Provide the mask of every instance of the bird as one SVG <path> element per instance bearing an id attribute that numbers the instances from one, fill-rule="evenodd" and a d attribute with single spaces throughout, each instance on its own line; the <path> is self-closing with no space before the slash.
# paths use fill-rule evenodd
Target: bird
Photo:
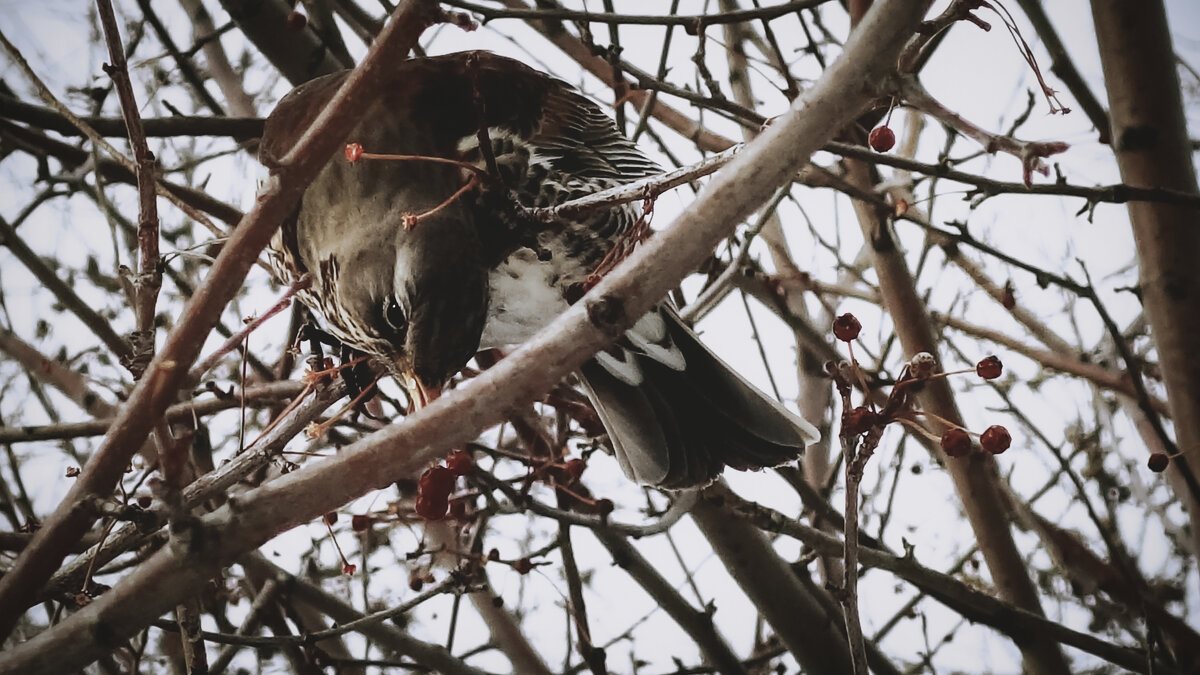
<path id="1" fill-rule="evenodd" d="M 520 345 L 580 297 L 597 274 L 645 223 L 640 205 L 619 205 L 550 226 L 521 217 L 522 210 L 546 207 L 661 173 L 661 169 L 626 138 L 601 107 L 569 84 L 517 61 L 484 50 L 406 59 L 389 69 L 387 85 L 346 138 L 348 153 L 335 155 L 321 170 L 268 246 L 268 259 L 276 277 L 286 283 L 308 272 L 314 280 L 297 298 L 324 318 L 326 330 L 346 345 L 375 357 L 411 392 L 426 400 L 435 396 L 479 351 Z M 602 423 L 623 473 L 637 482 L 673 491 L 707 485 L 727 466 L 742 470 L 772 467 L 794 460 L 820 436 L 814 426 L 753 386 L 710 350 L 665 298 L 612 345 L 584 364 L 577 374 Z M 266 120 L 259 148 L 260 160 L 272 173 L 344 81 L 348 71 L 311 79 L 283 97 Z M 405 156 L 404 160 L 350 161 L 353 147 L 375 155 Z"/>

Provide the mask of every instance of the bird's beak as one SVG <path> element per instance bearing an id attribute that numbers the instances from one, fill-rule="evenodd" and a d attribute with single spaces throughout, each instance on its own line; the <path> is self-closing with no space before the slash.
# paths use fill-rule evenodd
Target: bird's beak
<path id="1" fill-rule="evenodd" d="M 416 409 L 423 408 L 439 398 L 442 392 L 442 387 L 439 385 L 425 383 L 410 370 L 405 372 L 403 377 L 406 390 L 410 393 L 414 405 Z"/>

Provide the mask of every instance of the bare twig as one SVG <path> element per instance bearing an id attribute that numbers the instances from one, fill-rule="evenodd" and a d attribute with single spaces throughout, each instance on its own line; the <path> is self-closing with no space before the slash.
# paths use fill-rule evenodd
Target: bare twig
<path id="1" fill-rule="evenodd" d="M 135 348 L 143 350 L 132 355 L 131 369 L 136 380 L 142 374 L 144 366 L 152 355 L 155 344 L 153 337 L 156 305 L 162 281 L 159 250 L 159 222 L 156 199 L 156 161 L 147 144 L 137 103 L 130 80 L 122 42 L 110 0 L 98 0 L 97 6 L 112 64 L 105 67 L 106 73 L 113 79 L 121 106 L 129 139 L 133 152 L 139 200 L 137 237 L 139 253 L 138 267 L 132 281 L 133 292 L 130 300 L 134 308 L 137 330 L 141 337 L 132 341 Z"/>

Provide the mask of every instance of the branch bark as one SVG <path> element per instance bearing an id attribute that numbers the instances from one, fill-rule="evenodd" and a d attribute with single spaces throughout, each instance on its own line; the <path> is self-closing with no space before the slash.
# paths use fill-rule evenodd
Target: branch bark
<path id="1" fill-rule="evenodd" d="M 1113 146 L 1123 182 L 1136 187 L 1165 187 L 1197 195 L 1197 181 L 1188 138 L 1171 35 L 1162 1 L 1153 1 L 1130 6 L 1117 0 L 1092 0 L 1092 8 L 1110 108 Z M 1200 252 L 1200 206 L 1131 201 L 1127 206 L 1138 254 L 1141 295 L 1159 358 L 1179 451 L 1173 462 L 1177 471 L 1194 476 L 1200 466 L 1200 340 L 1200 277 L 1195 271 Z M 1200 503 L 1189 491 L 1178 494 L 1190 513 L 1200 509 Z M 1196 550 L 1200 550 L 1200 532 L 1192 532 Z"/>

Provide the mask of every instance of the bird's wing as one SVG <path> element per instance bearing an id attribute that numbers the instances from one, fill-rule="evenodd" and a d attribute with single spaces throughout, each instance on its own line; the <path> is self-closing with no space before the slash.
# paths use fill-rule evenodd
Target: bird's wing
<path id="1" fill-rule="evenodd" d="M 651 313 L 657 320 L 642 318 L 620 343 L 581 368 L 585 383 L 611 439 L 618 461 L 627 475 L 640 482 L 670 488 L 690 487 L 711 482 L 726 465 L 740 469 L 772 467 L 793 459 L 819 438 L 819 432 L 810 424 L 755 388 L 706 347 L 669 307 L 663 306 Z M 649 352 L 634 344 L 634 336 L 660 338 Z M 678 368 L 674 358 L 682 358 L 687 367 Z M 670 358 L 662 359 L 660 350 L 670 352 Z M 653 327 L 650 335 L 643 329 Z"/>

